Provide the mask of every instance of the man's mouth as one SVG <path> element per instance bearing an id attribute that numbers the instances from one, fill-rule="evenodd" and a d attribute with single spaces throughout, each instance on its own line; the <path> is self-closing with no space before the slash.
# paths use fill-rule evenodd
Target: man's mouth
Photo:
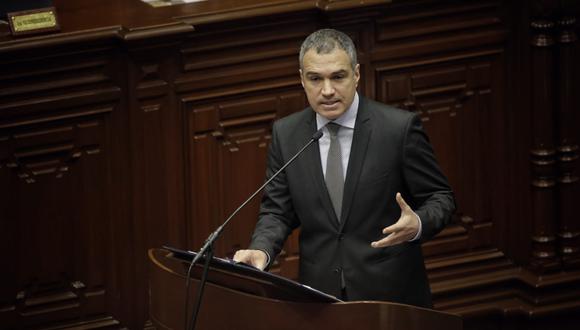
<path id="1" fill-rule="evenodd" d="M 332 106 L 338 103 L 340 101 L 336 100 L 331 100 L 333 101 L 324 101 L 320 103 L 324 106 Z"/>

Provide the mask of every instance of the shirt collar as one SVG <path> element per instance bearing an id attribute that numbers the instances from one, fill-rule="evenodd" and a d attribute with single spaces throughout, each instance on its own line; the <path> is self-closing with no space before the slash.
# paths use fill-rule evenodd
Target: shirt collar
<path id="1" fill-rule="evenodd" d="M 334 122 L 344 127 L 354 129 L 357 115 L 358 111 L 359 101 L 358 93 L 356 91 L 354 96 L 353 101 L 348 109 L 341 116 L 334 120 Z M 326 125 L 330 120 L 316 113 L 317 128 L 318 130 Z"/>

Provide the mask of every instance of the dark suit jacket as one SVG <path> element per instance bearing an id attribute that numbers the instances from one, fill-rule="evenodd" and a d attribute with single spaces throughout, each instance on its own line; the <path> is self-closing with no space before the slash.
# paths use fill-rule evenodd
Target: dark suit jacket
<path id="1" fill-rule="evenodd" d="M 371 248 L 370 243 L 383 237 L 382 229 L 398 220 L 401 212 L 394 195 L 399 192 L 420 218 L 422 223 L 421 242 L 431 238 L 447 224 L 455 208 L 452 190 L 440 170 L 427 137 L 423 131 L 419 117 L 412 113 L 390 107 L 361 97 L 355 127 L 345 183 L 341 220 L 336 218 L 324 181 L 318 144 L 314 144 L 265 189 L 259 217 L 250 248 L 264 250 L 273 258 L 280 252 L 285 240 L 292 230 L 300 226 L 300 282 L 340 298 L 342 273 L 343 273 L 349 300 L 384 300 L 426 307 L 432 307 L 430 291 L 419 241 L 379 249 Z M 296 153 L 311 137 L 316 130 L 315 113 L 310 107 L 274 123 L 269 153 L 267 174 L 268 178 Z"/>

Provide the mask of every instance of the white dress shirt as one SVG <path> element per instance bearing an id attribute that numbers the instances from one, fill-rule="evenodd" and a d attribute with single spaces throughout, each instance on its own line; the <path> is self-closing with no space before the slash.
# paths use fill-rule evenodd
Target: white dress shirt
<path id="1" fill-rule="evenodd" d="M 348 164 L 353 137 L 356 119 L 358 111 L 359 100 L 358 93 L 355 93 L 353 101 L 349 108 L 339 117 L 333 121 L 335 123 L 341 126 L 337 134 L 340 143 L 342 159 L 343 178 L 346 178 Z M 317 130 L 324 127 L 324 135 L 318 140 L 322 167 L 324 176 L 326 176 L 326 166 L 329 148 L 330 146 L 330 134 L 328 128 L 325 126 L 331 121 L 317 113 L 316 116 L 317 126 Z"/>

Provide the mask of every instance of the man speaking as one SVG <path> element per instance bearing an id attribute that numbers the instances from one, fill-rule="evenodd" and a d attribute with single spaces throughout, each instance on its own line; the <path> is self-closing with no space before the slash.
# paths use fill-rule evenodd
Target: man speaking
<path id="1" fill-rule="evenodd" d="M 448 223 L 455 208 L 453 193 L 435 158 L 434 153 L 417 115 L 366 99 L 355 91 L 361 75 L 353 41 L 342 32 L 330 29 L 313 32 L 302 44 L 299 57 L 301 82 L 310 105 L 307 109 L 274 122 L 268 157 L 267 177 L 271 176 L 303 146 L 317 130 L 322 129 L 323 136 L 265 188 L 259 216 L 249 249 L 237 251 L 233 259 L 264 269 L 279 253 L 292 230 L 300 226 L 300 282 L 344 300 L 382 300 L 432 308 L 431 295 L 420 244 L 436 235 Z"/>

